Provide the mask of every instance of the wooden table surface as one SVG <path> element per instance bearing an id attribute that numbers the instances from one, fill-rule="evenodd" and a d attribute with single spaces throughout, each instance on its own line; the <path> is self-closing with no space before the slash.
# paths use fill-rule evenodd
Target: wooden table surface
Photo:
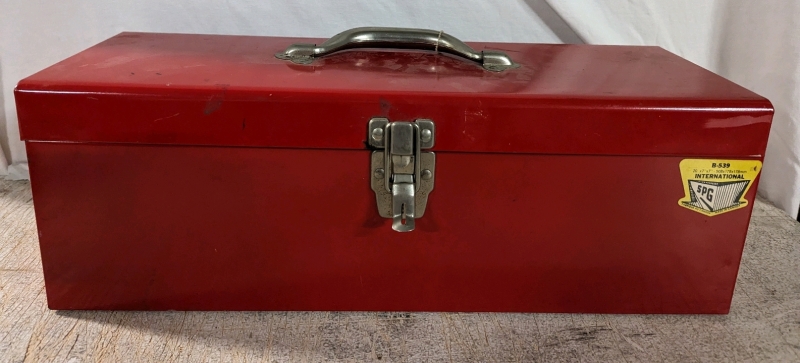
<path id="1" fill-rule="evenodd" d="M 290 361 L 397 362 L 559 362 L 563 361 L 630 362 L 749 362 L 800 362 L 800 224 L 762 200 L 756 203 L 730 314 L 725 316 L 444 313 L 231 312 L 168 312 L 52 311 L 47 309 L 29 182 L 0 180 L 0 362 L 181 361 L 191 362 L 218 361 L 277 362 Z"/>

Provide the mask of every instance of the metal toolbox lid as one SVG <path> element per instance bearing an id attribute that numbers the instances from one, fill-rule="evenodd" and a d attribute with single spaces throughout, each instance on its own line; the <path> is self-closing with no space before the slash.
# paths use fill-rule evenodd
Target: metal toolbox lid
<path id="1" fill-rule="evenodd" d="M 302 65 L 275 58 L 274 54 L 297 42 L 323 42 L 318 39 L 180 34 L 122 33 L 21 81 L 15 91 L 22 140 L 35 141 L 197 145 L 300 148 L 366 149 L 367 121 L 376 116 L 395 120 L 434 119 L 438 133 L 435 152 L 466 152 L 640 155 L 762 156 L 765 151 L 773 109 L 768 100 L 658 47 L 487 43 L 469 43 L 477 50 L 504 50 L 520 67 L 497 73 L 447 55 L 408 51 L 346 51 Z"/>

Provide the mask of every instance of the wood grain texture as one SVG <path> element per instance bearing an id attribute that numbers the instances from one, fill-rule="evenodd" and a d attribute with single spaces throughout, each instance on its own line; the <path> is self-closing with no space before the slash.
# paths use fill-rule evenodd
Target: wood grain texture
<path id="1" fill-rule="evenodd" d="M 800 361 L 800 224 L 764 201 L 756 202 L 730 315 L 722 316 L 441 313 L 227 312 L 157 312 L 49 311 L 46 305 L 29 183 L 0 181 L 0 362 L 92 362 L 96 361 L 257 362 L 548 362 L 571 361 L 602 362 L 698 362 L 721 361 L 750 362 L 774 361 L 779 362 Z"/>

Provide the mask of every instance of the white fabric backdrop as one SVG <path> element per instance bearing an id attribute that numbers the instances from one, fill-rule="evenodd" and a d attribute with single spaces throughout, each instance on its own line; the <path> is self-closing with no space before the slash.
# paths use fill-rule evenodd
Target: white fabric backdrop
<path id="1" fill-rule="evenodd" d="M 464 40 L 557 43 L 636 44 L 659 45 L 763 95 L 774 103 L 776 114 L 759 192 L 795 216 L 800 202 L 800 56 L 800 2 L 791 0 L 756 1 L 738 0 L 618 0 L 614 1 L 518 0 L 491 2 L 480 0 L 406 0 L 401 2 L 386 0 L 290 1 L 238 0 L 177 0 L 168 2 L 156 0 L 59 0 L 0 0 L 0 151 L 0 175 L 7 174 L 17 178 L 26 176 L 24 144 L 20 143 L 12 90 L 20 79 L 123 30 L 136 31 L 329 37 L 338 32 L 352 27 L 372 25 L 442 29 Z"/>

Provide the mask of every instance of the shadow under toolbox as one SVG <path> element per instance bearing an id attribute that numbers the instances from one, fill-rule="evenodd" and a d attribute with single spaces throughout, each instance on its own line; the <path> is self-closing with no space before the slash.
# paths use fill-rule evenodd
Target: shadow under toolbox
<path id="1" fill-rule="evenodd" d="M 658 47 L 481 43 L 466 44 L 440 31 L 359 27 L 326 40 L 271 37 L 122 33 L 19 82 L 15 94 L 22 138 L 26 141 L 48 303 L 51 309 L 232 310 L 354 310 L 642 313 L 728 313 L 773 113 L 770 101 Z"/>

